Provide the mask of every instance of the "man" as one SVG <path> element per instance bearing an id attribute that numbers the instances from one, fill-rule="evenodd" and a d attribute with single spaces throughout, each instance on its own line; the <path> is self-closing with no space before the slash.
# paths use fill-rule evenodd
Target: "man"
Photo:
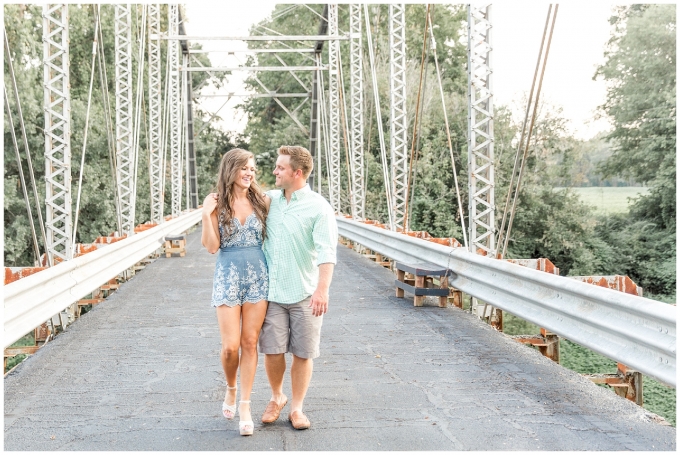
<path id="1" fill-rule="evenodd" d="M 285 353 L 289 352 L 294 356 L 291 368 L 292 398 L 288 419 L 297 430 L 310 428 L 310 421 L 302 412 L 303 403 L 313 371 L 313 359 L 319 356 L 320 333 L 323 317 L 328 307 L 329 289 L 336 260 L 337 226 L 332 208 L 322 196 L 312 191 L 306 181 L 313 168 L 312 156 L 303 146 L 281 146 L 279 150 L 275 168 L 276 186 L 281 189 L 267 192 L 272 201 L 266 223 L 266 238 L 264 252 L 268 263 L 270 283 L 268 298 L 269 304 L 259 340 L 260 352 L 265 353 L 265 368 L 272 391 L 272 397 L 262 417 L 262 423 L 271 423 L 277 420 L 288 399 L 281 391 L 286 367 Z"/>

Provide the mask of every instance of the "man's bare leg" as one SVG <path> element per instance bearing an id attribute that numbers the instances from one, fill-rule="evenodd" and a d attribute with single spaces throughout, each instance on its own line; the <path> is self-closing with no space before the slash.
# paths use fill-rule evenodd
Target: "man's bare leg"
<path id="1" fill-rule="evenodd" d="M 304 359 L 293 355 L 293 360 L 291 369 L 292 399 L 290 411 L 302 411 L 303 402 L 306 395 L 313 371 L 313 359 Z"/>
<path id="2" fill-rule="evenodd" d="M 280 405 L 282 403 L 287 399 L 283 393 L 282 389 L 284 376 L 286 368 L 286 362 L 284 354 L 265 354 L 265 368 L 272 392 L 271 400 Z"/>

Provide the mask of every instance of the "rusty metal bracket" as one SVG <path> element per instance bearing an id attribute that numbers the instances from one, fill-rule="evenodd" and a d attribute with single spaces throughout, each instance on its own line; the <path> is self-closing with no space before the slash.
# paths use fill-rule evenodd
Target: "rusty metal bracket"
<path id="1" fill-rule="evenodd" d="M 558 363 L 560 362 L 559 336 L 557 334 L 550 332 L 543 328 L 542 327 L 540 335 L 522 335 L 512 336 L 513 339 L 524 344 L 529 344 L 538 348 L 540 353 L 545 356 Z"/>
<path id="2" fill-rule="evenodd" d="M 629 368 L 621 363 L 617 363 L 617 373 L 613 374 L 586 374 L 582 375 L 597 384 L 606 384 L 613 388 L 614 392 L 620 396 L 634 402 L 640 406 L 643 406 L 643 377 L 641 372 Z"/>

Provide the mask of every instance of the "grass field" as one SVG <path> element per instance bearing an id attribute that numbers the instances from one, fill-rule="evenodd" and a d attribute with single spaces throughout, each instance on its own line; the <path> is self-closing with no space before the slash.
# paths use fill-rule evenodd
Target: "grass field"
<path id="1" fill-rule="evenodd" d="M 628 210 L 629 202 L 628 198 L 634 198 L 641 194 L 645 194 L 649 191 L 647 187 L 572 187 L 571 190 L 576 193 L 583 202 L 587 204 L 595 207 L 595 214 L 625 213 Z M 554 188 L 557 190 L 561 190 L 565 188 Z"/>

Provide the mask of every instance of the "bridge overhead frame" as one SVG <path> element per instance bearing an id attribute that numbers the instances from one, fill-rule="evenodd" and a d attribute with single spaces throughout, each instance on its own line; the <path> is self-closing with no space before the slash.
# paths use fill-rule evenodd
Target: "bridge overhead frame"
<path id="1" fill-rule="evenodd" d="M 72 221 L 71 164 L 71 108 L 70 104 L 68 4 L 48 4 L 43 7 L 43 39 L 45 146 L 46 214 L 45 223 L 46 247 L 49 264 L 54 264 L 56 258 L 67 260 L 72 259 Z"/>

